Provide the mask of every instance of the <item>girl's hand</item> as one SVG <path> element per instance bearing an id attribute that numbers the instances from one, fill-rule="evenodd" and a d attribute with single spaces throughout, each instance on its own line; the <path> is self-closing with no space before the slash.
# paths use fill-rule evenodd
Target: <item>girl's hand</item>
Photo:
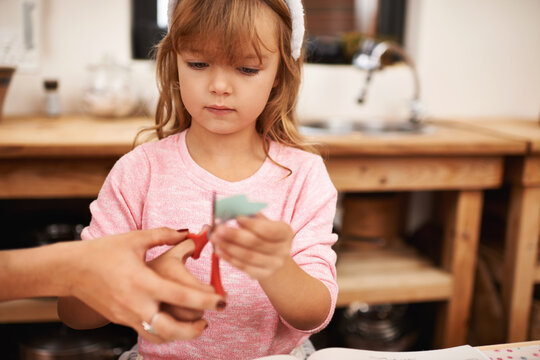
<path id="1" fill-rule="evenodd" d="M 245 272 L 256 280 L 262 280 L 269 277 L 282 268 L 290 254 L 291 245 L 294 233 L 291 227 L 283 222 L 270 220 L 260 213 L 251 218 L 242 216 L 237 218 L 239 228 L 219 224 L 212 233 L 210 239 L 215 248 L 216 254 L 221 258 L 237 268 Z"/>

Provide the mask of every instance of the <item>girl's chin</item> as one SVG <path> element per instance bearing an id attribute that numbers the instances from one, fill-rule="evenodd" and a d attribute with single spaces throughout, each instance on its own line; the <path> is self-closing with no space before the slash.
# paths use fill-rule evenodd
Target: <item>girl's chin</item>
<path id="1" fill-rule="evenodd" d="M 256 132 L 255 128 L 255 124 L 242 127 L 243 126 L 234 126 L 233 124 L 227 123 L 222 122 L 221 124 L 217 123 L 211 124 L 205 126 L 201 126 L 201 133 L 205 133 L 217 135 L 233 135 L 242 133 L 243 134 L 248 134 Z"/>

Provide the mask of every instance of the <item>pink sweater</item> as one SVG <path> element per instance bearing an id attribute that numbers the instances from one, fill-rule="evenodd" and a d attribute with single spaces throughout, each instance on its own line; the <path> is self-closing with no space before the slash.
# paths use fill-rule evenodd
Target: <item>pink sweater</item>
<path id="1" fill-rule="evenodd" d="M 292 175 L 286 177 L 288 172 L 267 159 L 256 173 L 243 181 L 229 182 L 218 178 L 197 165 L 190 156 L 186 144 L 185 131 L 156 142 L 143 144 L 121 158 L 110 172 L 97 198 L 91 205 L 92 222 L 82 233 L 83 239 L 140 229 L 165 226 L 176 229 L 188 228 L 195 233 L 211 221 L 211 205 L 212 191 L 216 191 L 218 198 L 244 193 L 251 201 L 265 202 L 269 205 L 262 211 L 268 218 L 288 222 L 296 233 L 290 254 L 303 270 L 326 285 L 332 298 L 332 308 L 323 324 L 309 331 L 302 331 L 294 328 L 278 315 L 257 281 L 222 260 L 221 265 L 222 282 L 227 295 L 227 306 L 224 312 L 206 312 L 205 317 L 210 324 L 200 338 L 190 341 L 179 341 L 157 346 L 139 338 L 139 352 L 146 359 L 250 359 L 266 355 L 288 353 L 313 333 L 322 330 L 331 319 L 338 292 L 335 267 L 336 256 L 331 247 L 338 237 L 331 232 L 336 205 L 337 193 L 319 156 L 272 142 L 268 153 L 274 160 L 292 170 Z M 203 282 L 209 282 L 211 246 L 206 246 L 198 260 L 188 259 L 186 267 Z M 166 245 L 147 251 L 147 261 L 167 250 Z"/>

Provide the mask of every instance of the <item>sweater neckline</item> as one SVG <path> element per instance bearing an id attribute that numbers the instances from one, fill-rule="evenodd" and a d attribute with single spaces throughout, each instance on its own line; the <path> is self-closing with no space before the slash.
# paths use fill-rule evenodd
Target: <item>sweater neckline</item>
<path id="1" fill-rule="evenodd" d="M 180 158 L 185 168 L 189 169 L 188 173 L 183 175 L 187 176 L 195 183 L 201 185 L 210 191 L 218 191 L 222 193 L 231 193 L 229 194 L 246 193 L 253 185 L 260 185 L 263 181 L 267 180 L 280 168 L 272 162 L 267 155 L 263 163 L 255 173 L 244 179 L 232 182 L 219 178 L 202 167 L 194 161 L 189 152 L 186 141 L 186 135 L 189 129 L 187 129 L 180 133 L 177 142 Z M 279 147 L 274 141 L 270 141 L 268 153 L 273 160 L 278 161 Z"/>

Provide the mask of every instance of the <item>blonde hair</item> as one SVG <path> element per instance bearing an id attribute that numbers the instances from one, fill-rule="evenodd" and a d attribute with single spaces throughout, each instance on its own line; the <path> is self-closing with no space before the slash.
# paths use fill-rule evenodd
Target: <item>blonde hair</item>
<path id="1" fill-rule="evenodd" d="M 192 50 L 197 43 L 197 50 L 220 57 L 232 63 L 243 55 L 247 44 L 251 44 L 260 60 L 262 43 L 256 31 L 255 20 L 259 9 L 263 6 L 270 8 L 276 16 L 277 41 L 280 60 L 276 77 L 277 83 L 271 92 L 267 103 L 256 123 L 256 130 L 264 140 L 272 140 L 285 145 L 309 151 L 316 152 L 314 147 L 306 142 L 296 127 L 295 109 L 301 78 L 301 68 L 303 60 L 303 52 L 298 60 L 294 60 L 291 54 L 291 35 L 292 27 L 290 14 L 284 0 L 179 0 L 170 25 L 170 30 L 157 46 L 156 66 L 159 97 L 155 117 L 155 125 L 147 130 L 154 130 L 159 139 L 183 131 L 191 125 L 191 117 L 182 102 L 178 80 L 177 55 L 181 50 Z M 268 141 L 264 141 L 264 153 L 268 156 Z"/>

